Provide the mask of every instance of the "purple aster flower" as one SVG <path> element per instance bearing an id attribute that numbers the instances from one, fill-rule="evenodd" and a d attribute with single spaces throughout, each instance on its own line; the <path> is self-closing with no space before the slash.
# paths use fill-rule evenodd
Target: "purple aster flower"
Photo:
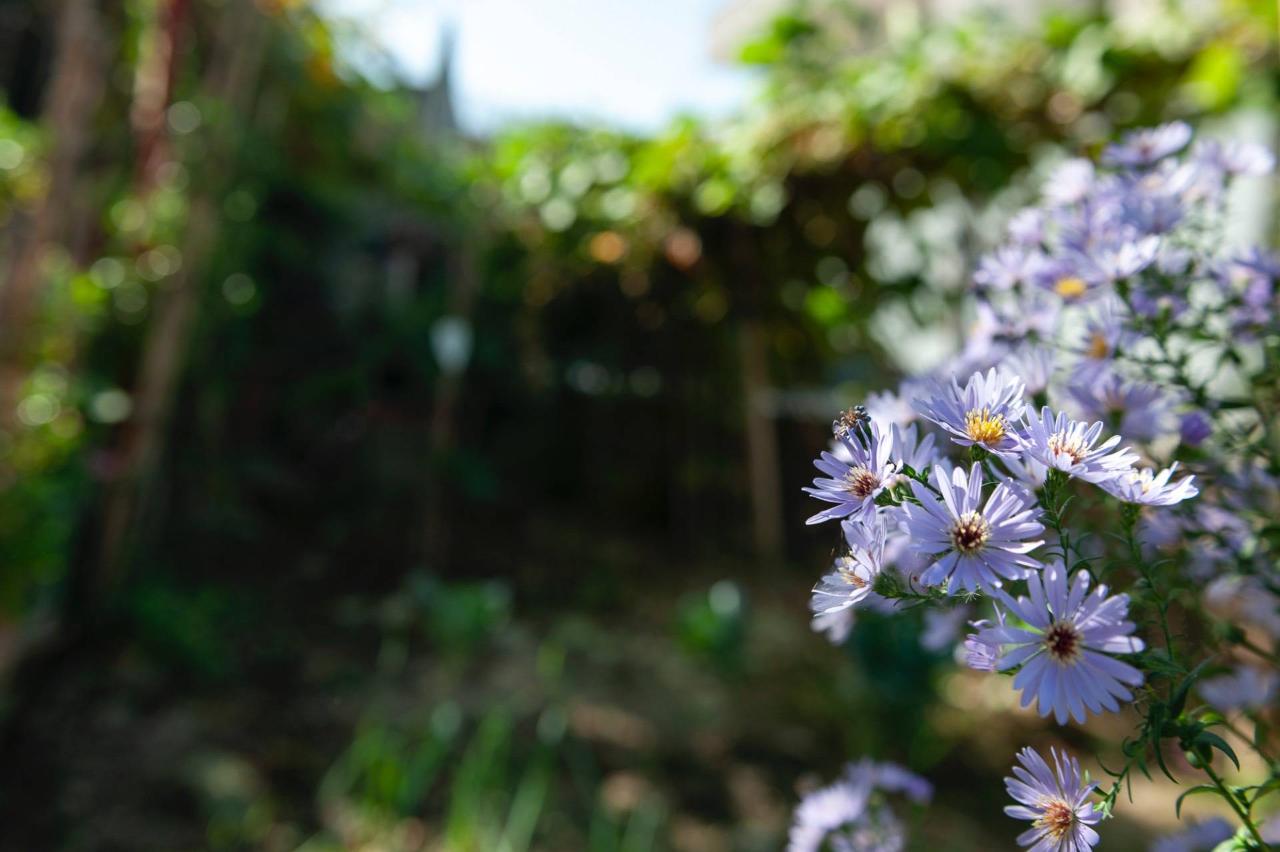
<path id="1" fill-rule="evenodd" d="M 1223 566 L 1240 561 L 1244 552 L 1256 541 L 1253 526 L 1248 517 L 1256 517 L 1251 509 L 1230 507 L 1200 501 L 1194 506 L 1190 518 L 1166 512 L 1149 514 L 1147 520 L 1163 517 L 1177 517 L 1181 538 L 1172 542 L 1165 542 L 1166 548 L 1187 550 L 1187 570 L 1189 575 L 1201 581 L 1214 580 L 1206 592 L 1206 600 L 1213 589 L 1225 590 L 1219 583 L 1230 583 L 1230 577 L 1222 576 Z M 1249 589 L 1247 600 L 1274 610 L 1272 603 L 1266 603 L 1265 588 Z M 1183 549 L 1184 539 L 1194 537 L 1194 547 Z M 1216 497 L 1228 497 L 1228 493 L 1219 492 Z M 1273 509 L 1269 515 L 1274 517 L 1276 513 Z"/>
<path id="2" fill-rule="evenodd" d="M 1063 304 L 1062 300 L 1036 289 L 1019 294 L 1019 298 L 1006 300 L 989 306 L 992 334 L 1003 340 L 1016 341 L 1028 338 L 1051 339 L 1060 324 L 1060 316 Z"/>
<path id="3" fill-rule="evenodd" d="M 936 560 L 921 576 L 921 582 L 930 587 L 948 581 L 948 592 L 991 590 L 1001 586 L 1002 579 L 1020 579 L 1029 575 L 1040 563 L 1026 555 L 1044 542 L 1040 539 L 1030 540 L 1044 532 L 1031 496 L 1023 487 L 1007 481 L 999 483 L 984 504 L 982 498 L 984 472 L 981 464 L 974 464 L 967 474 L 963 468 L 948 469 L 940 464 L 934 467 L 932 476 L 941 500 L 926 486 L 913 480 L 911 487 L 918 504 L 908 503 L 903 506 L 912 547 L 918 552 L 934 556 Z"/>
<path id="4" fill-rule="evenodd" d="M 1275 165 L 1275 157 L 1269 149 L 1259 144 L 1239 141 L 1222 141 L 1209 139 L 1197 142 L 1192 153 L 1193 159 L 1201 166 L 1230 175 L 1240 175 L 1255 176 L 1267 174 L 1273 170 Z"/>
<path id="5" fill-rule="evenodd" d="M 1124 317 L 1125 311 L 1122 303 L 1115 297 L 1100 301 L 1085 323 L 1084 340 L 1075 348 L 1081 359 L 1075 367 L 1075 378 L 1078 384 L 1088 384 L 1106 375 L 1119 351 L 1131 345 L 1135 335 L 1127 330 Z"/>
<path id="6" fill-rule="evenodd" d="M 956 443 L 965 446 L 979 445 L 996 455 L 1010 455 L 1017 451 L 1019 442 L 1014 429 L 1024 410 L 1023 395 L 1024 384 L 1021 380 L 993 368 L 985 374 L 975 372 L 962 388 L 953 377 L 949 385 L 936 384 L 929 399 L 915 399 L 917 410 L 925 417 L 949 432 Z"/>
<path id="7" fill-rule="evenodd" d="M 978 371 L 989 369 L 1005 357 L 1010 348 L 1006 340 L 1022 336 L 1010 333 L 1009 327 L 1000 325 L 1002 320 L 989 303 L 979 300 L 976 306 L 977 317 L 966 333 L 962 350 L 957 356 L 937 371 L 930 383 L 917 390 L 920 395 L 934 393 L 940 381 L 946 381 Z M 919 395 L 913 401 L 919 400 Z"/>
<path id="8" fill-rule="evenodd" d="M 952 646 L 962 626 L 970 614 L 970 608 L 966 606 L 959 606 L 951 609 L 930 608 L 924 612 L 924 627 L 919 639 L 923 649 L 935 653 Z"/>
<path id="9" fill-rule="evenodd" d="M 1055 294 L 1067 303 L 1082 303 L 1111 292 L 1110 284 L 1112 279 L 1104 269 L 1083 253 L 1073 253 L 1069 256 L 1061 256 L 1049 259 L 1037 265 L 1032 274 L 1032 282 L 1042 290 Z"/>
<path id="10" fill-rule="evenodd" d="M 1010 456 L 1002 458 L 1001 462 L 1013 480 L 1032 490 L 1036 490 L 1043 486 L 1047 479 L 1048 468 L 1043 464 L 1035 459 L 1025 455 L 1021 457 Z"/>
<path id="11" fill-rule="evenodd" d="M 968 634 L 963 644 L 965 664 L 971 669 L 993 673 L 997 671 L 1002 647 L 998 642 L 988 642 L 982 638 L 982 632 L 993 627 L 1004 627 L 1004 614 L 999 608 L 995 606 L 996 623 L 986 619 L 981 619 L 971 622 L 970 626 L 979 632 Z"/>
<path id="12" fill-rule="evenodd" d="M 906 847 L 906 833 L 904 827 L 890 809 L 882 807 L 871 810 L 862 820 L 829 837 L 830 847 L 834 852 L 903 852 Z"/>
<path id="13" fill-rule="evenodd" d="M 1159 386 L 1148 383 L 1127 381 L 1116 373 L 1110 373 L 1090 383 L 1077 383 L 1070 386 L 1068 392 L 1086 418 L 1110 423 L 1126 440 L 1149 441 L 1176 429 L 1175 398 Z"/>
<path id="14" fill-rule="evenodd" d="M 981 259 L 972 279 L 979 287 L 1004 291 L 1028 281 L 1038 259 L 1038 254 L 1015 245 L 999 247 L 994 253 L 986 255 Z"/>
<path id="15" fill-rule="evenodd" d="M 1051 749 L 1053 768 L 1034 750 L 1025 747 L 1018 755 L 1020 765 L 1013 768 L 1013 778 L 1005 777 L 1007 793 L 1020 804 L 1004 808 L 1007 816 L 1032 822 L 1032 827 L 1017 838 L 1017 843 L 1031 852 L 1086 852 L 1099 842 L 1099 836 L 1093 828 L 1104 816 L 1093 807 L 1091 795 L 1096 786 L 1083 777 L 1078 763 L 1074 758 Z"/>
<path id="16" fill-rule="evenodd" d="M 849 636 L 853 628 L 855 614 L 853 609 L 846 609 L 813 616 L 811 623 L 812 630 L 825 636 L 834 645 L 841 645 Z"/>
<path id="17" fill-rule="evenodd" d="M 1035 208 L 1025 208 L 1013 216 L 1007 225 L 1010 238 L 1017 244 L 1028 247 L 1037 247 L 1044 241 L 1044 212 Z"/>
<path id="18" fill-rule="evenodd" d="M 981 642 L 1003 646 L 998 668 L 1002 671 L 1021 666 L 1013 685 L 1022 693 L 1021 706 L 1028 706 L 1034 697 L 1041 717 L 1053 713 L 1058 724 L 1065 724 L 1069 715 L 1082 724 L 1086 719 L 1086 709 L 1094 713 L 1119 710 L 1117 699 L 1127 701 L 1133 697 L 1127 687 L 1142 684 L 1141 671 L 1108 655 L 1140 652 L 1145 644 L 1130 635 L 1136 627 L 1128 618 L 1128 595 L 1107 596 L 1107 586 L 1099 585 L 1089 594 L 1090 576 L 1086 570 L 1077 571 L 1071 585 L 1060 560 L 1027 579 L 1029 597 L 1015 599 L 1003 592 L 996 593 L 1007 609 L 1029 626 L 1025 628 L 1006 626 L 986 629 L 979 634 Z"/>
<path id="19" fill-rule="evenodd" d="M 1206 588 L 1203 596 L 1205 607 L 1223 620 L 1243 623 L 1255 626 L 1267 632 L 1273 639 L 1280 638 L 1280 601 L 1259 577 L 1231 574 L 1216 578 Z"/>
<path id="20" fill-rule="evenodd" d="M 1176 121 L 1155 127 L 1128 132 L 1120 144 L 1109 145 L 1104 151 L 1102 160 L 1106 164 L 1134 169 L 1148 167 L 1185 147 L 1191 139 L 1192 129 L 1186 122 Z"/>
<path id="21" fill-rule="evenodd" d="M 914 385 L 904 381 L 899 393 L 887 391 L 868 394 L 865 407 L 873 421 L 894 425 L 908 425 L 918 418 L 910 402 L 911 393 L 907 390 Z"/>
<path id="22" fill-rule="evenodd" d="M 865 758 L 856 764 L 850 765 L 846 771 L 846 777 L 855 782 L 865 777 L 874 788 L 891 793 L 902 793 L 915 804 L 926 804 L 931 800 L 933 793 L 933 785 L 926 779 L 897 764 L 890 762 L 875 762 Z"/>
<path id="23" fill-rule="evenodd" d="M 1222 144 L 1219 162 L 1229 175 L 1258 176 L 1268 174 L 1274 170 L 1276 161 L 1274 153 L 1265 146 L 1254 143 L 1235 141 L 1229 141 Z"/>
<path id="24" fill-rule="evenodd" d="M 919 552 L 913 548 L 909 533 L 905 530 L 905 512 L 902 507 L 890 507 L 884 513 L 890 520 L 890 531 L 887 537 L 884 560 L 885 567 L 891 567 L 908 590 L 916 594 L 927 594 L 928 588 L 921 579 L 931 562 L 930 557 Z"/>
<path id="25" fill-rule="evenodd" d="M 1135 193 L 1125 196 L 1121 204 L 1124 224 L 1131 230 L 1141 235 L 1157 235 L 1170 233 L 1185 217 L 1189 209 L 1177 194 L 1171 191 L 1156 191 Z M 1151 262 L 1149 258 L 1143 266 Z M 1150 236 L 1151 241 L 1158 238 Z"/>
<path id="26" fill-rule="evenodd" d="M 1060 163 L 1049 176 L 1043 188 L 1043 196 L 1048 203 L 1057 206 L 1070 206 L 1083 201 L 1094 187 L 1095 179 L 1095 171 L 1093 163 L 1084 158 L 1073 158 Z"/>
<path id="27" fill-rule="evenodd" d="M 834 852 L 900 852 L 905 848 L 906 836 L 902 825 L 890 808 L 884 794 L 900 792 L 916 803 L 925 803 L 932 797 L 932 786 L 924 779 L 893 763 L 878 763 L 866 759 L 848 766 L 839 781 L 805 796 L 794 814 L 787 852 L 816 852 L 820 849 L 830 849 Z"/>
<path id="28" fill-rule="evenodd" d="M 1111 282 L 1117 281 L 1131 277 L 1151 265 L 1156 259 L 1160 241 L 1158 237 L 1151 236 L 1134 241 L 1127 241 L 1104 248 L 1094 253 L 1091 259 L 1096 269 Z"/>
<path id="29" fill-rule="evenodd" d="M 823 451 L 814 466 L 829 476 L 815 478 L 813 487 L 804 487 L 804 491 L 821 500 L 835 505 L 810 517 L 805 523 L 814 524 L 833 519 L 859 515 L 874 507 L 874 500 L 884 489 L 898 469 L 890 459 L 891 441 L 881 435 L 878 424 L 872 421 L 865 430 L 848 430 L 837 436 L 848 453 L 848 461 L 843 460 L 834 454 Z"/>
<path id="30" fill-rule="evenodd" d="M 1235 834 L 1235 830 L 1228 821 L 1220 817 L 1213 817 L 1202 822 L 1194 824 L 1175 833 L 1163 836 L 1155 841 L 1149 848 L 1149 852 L 1210 852 L 1222 842 L 1230 838 Z"/>
<path id="31" fill-rule="evenodd" d="M 1076 207 L 1060 211 L 1055 218 L 1058 227 L 1056 237 L 1061 256 L 1069 256 L 1086 263 L 1092 253 L 1121 239 L 1138 235 L 1132 224 L 1125 222 L 1125 205 L 1131 198 L 1127 183 L 1114 177 L 1100 179 L 1098 189 L 1082 204 Z"/>
<path id="32" fill-rule="evenodd" d="M 841 525 L 849 550 L 835 560 L 833 571 L 825 576 L 813 589 L 810 606 L 815 618 L 852 607 L 865 599 L 872 593 L 875 581 L 882 570 L 886 532 L 883 522 L 872 514 L 870 522 L 843 521 Z"/>
<path id="33" fill-rule="evenodd" d="M 1269 817 L 1266 822 L 1259 826 L 1261 835 L 1264 843 L 1273 844 L 1280 843 L 1280 815 Z"/>
<path id="34" fill-rule="evenodd" d="M 1252 666 L 1241 666 L 1233 673 L 1203 680 L 1197 684 L 1198 691 L 1207 702 L 1220 711 L 1229 712 L 1244 710 L 1254 711 L 1269 707 L 1277 691 L 1277 674 L 1273 671 L 1264 671 Z"/>
<path id="35" fill-rule="evenodd" d="M 1180 420 L 1180 439 L 1183 444 L 1189 446 L 1198 446 L 1212 434 L 1213 428 L 1208 416 L 1203 410 L 1195 409 L 1183 414 Z"/>
<path id="36" fill-rule="evenodd" d="M 817 852 L 833 833 L 860 820 L 866 815 L 872 787 L 867 779 L 855 784 L 845 778 L 831 785 L 807 794 L 796 809 L 789 834 L 787 852 Z"/>
<path id="37" fill-rule="evenodd" d="M 1230 470 L 1220 480 L 1224 486 L 1223 503 L 1239 512 L 1260 511 L 1274 515 L 1280 514 L 1280 478 L 1267 470 L 1265 460 L 1251 457 L 1240 460 L 1239 468 Z M 1214 519 L 1212 524 L 1205 523 L 1219 530 L 1225 526 L 1232 526 L 1233 515 L 1229 514 Z"/>
<path id="38" fill-rule="evenodd" d="M 1055 368 L 1055 355 L 1052 349 L 1041 345 L 1024 344 L 1007 356 L 1000 366 L 1004 371 L 1021 378 L 1024 382 L 1024 392 L 1033 395 L 1047 390 Z"/>
<path id="39" fill-rule="evenodd" d="M 1208 202 L 1219 205 L 1229 176 L 1220 163 L 1198 156 L 1197 151 L 1193 150 L 1192 155 L 1184 162 L 1175 165 L 1167 161 L 1165 166 L 1174 165 L 1174 176 L 1167 185 L 1168 192 L 1189 209 L 1193 206 Z"/>
<path id="40" fill-rule="evenodd" d="M 1048 406 L 1042 408 L 1039 418 L 1028 415 L 1025 422 L 1024 447 L 1026 454 L 1053 469 L 1061 470 L 1071 476 L 1093 484 L 1112 479 L 1131 469 L 1139 456 L 1127 448 L 1116 450 L 1121 437 L 1113 436 L 1098 444 L 1104 424 L 1096 421 L 1091 425 L 1070 419 L 1063 413 L 1054 414 Z"/>
<path id="41" fill-rule="evenodd" d="M 1195 496 L 1199 493 L 1193 483 L 1194 475 L 1190 475 L 1171 484 L 1169 480 L 1179 465 L 1175 461 L 1170 467 L 1157 473 L 1150 469 L 1132 470 L 1122 473 L 1111 479 L 1099 482 L 1102 488 L 1123 502 L 1144 505 L 1169 506 Z"/>
<path id="42" fill-rule="evenodd" d="M 1231 259 L 1231 263 L 1252 274 L 1272 279 L 1280 279 L 1280 257 L 1264 250 L 1259 247 L 1255 246 L 1249 248 L 1239 255 Z"/>
<path id="43" fill-rule="evenodd" d="M 1276 311 L 1275 296 L 1275 282 L 1280 279 L 1280 259 L 1256 247 L 1216 265 L 1213 274 L 1225 296 L 1238 304 L 1234 309 L 1233 325 L 1240 329 L 1252 331 L 1250 327 L 1263 326 L 1272 322 Z"/>
<path id="44" fill-rule="evenodd" d="M 1166 242 L 1161 242 L 1154 264 L 1155 269 L 1167 276 L 1184 276 L 1192 273 L 1198 257 L 1189 249 Z"/>
<path id="45" fill-rule="evenodd" d="M 917 472 L 923 472 L 930 468 L 938 459 L 938 453 L 935 447 L 935 435 L 926 433 L 922 438 L 918 437 L 919 430 L 917 424 L 913 423 L 904 429 L 895 424 L 892 431 L 893 460 L 900 470 L 908 467 Z"/>
<path id="46" fill-rule="evenodd" d="M 1160 549 L 1168 549 L 1180 546 L 1191 528 L 1188 519 L 1174 513 L 1155 513 L 1144 515 L 1140 520 L 1138 528 L 1139 538 L 1145 554 L 1149 555 Z"/>
<path id="47" fill-rule="evenodd" d="M 1273 283 L 1271 279 L 1258 276 L 1249 281 L 1241 295 L 1241 299 L 1246 307 L 1257 310 L 1262 310 L 1270 307 L 1273 297 Z"/>
<path id="48" fill-rule="evenodd" d="M 1158 282 L 1145 281 L 1141 278 L 1132 283 L 1128 298 L 1128 304 L 1135 315 L 1147 318 L 1154 318 L 1163 315 L 1176 319 L 1182 316 L 1190 305 L 1183 293 L 1167 290 Z M 1177 273 L 1163 273 L 1169 277 L 1185 275 L 1185 271 Z M 1170 254 L 1170 263 L 1178 256 L 1176 252 Z"/>
<path id="49" fill-rule="evenodd" d="M 1000 646 L 988 644 L 982 641 L 979 634 L 968 634 L 963 644 L 965 664 L 974 671 L 993 672 L 997 671 Z M 986 626 L 985 619 L 974 623 L 979 630 Z"/>

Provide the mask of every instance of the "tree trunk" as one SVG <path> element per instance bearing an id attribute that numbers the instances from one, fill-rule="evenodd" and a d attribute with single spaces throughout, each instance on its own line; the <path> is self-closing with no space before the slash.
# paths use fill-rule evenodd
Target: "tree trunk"
<path id="1" fill-rule="evenodd" d="M 155 501 L 156 475 L 197 316 L 202 280 L 218 236 L 220 201 L 228 187 L 217 183 L 206 183 L 192 197 L 182 249 L 183 265 L 157 295 L 137 374 L 134 396 L 134 415 L 119 432 L 119 475 L 110 484 L 105 498 L 96 584 L 100 593 L 119 582 L 133 549 L 140 519 Z M 218 42 L 204 88 L 211 98 L 224 104 L 227 116 L 246 116 L 252 103 L 270 32 L 267 20 L 251 3 L 243 2 L 228 4 L 221 14 Z M 203 172 L 207 175 L 227 175 L 233 167 L 238 135 L 233 127 L 209 125 L 211 137 Z M 142 159 L 140 174 L 144 176 L 154 167 Z M 184 0 L 171 0 L 172 7 L 178 7 Z M 153 150 L 165 148 L 162 143 L 153 143 Z M 142 151 L 139 156 L 150 157 L 155 154 Z"/>
<path id="2" fill-rule="evenodd" d="M 29 367 L 29 353 L 37 312 L 42 262 L 51 246 L 64 241 L 76 200 L 80 165 L 92 140 L 93 118 L 104 91 L 106 72 L 106 48 L 101 17 L 94 0 L 63 0 L 58 14 L 57 43 L 53 75 L 46 96 L 42 120 L 51 141 L 48 189 L 26 222 L 16 228 L 9 270 L 0 293 L 0 430 L 14 426 L 18 398 Z"/>

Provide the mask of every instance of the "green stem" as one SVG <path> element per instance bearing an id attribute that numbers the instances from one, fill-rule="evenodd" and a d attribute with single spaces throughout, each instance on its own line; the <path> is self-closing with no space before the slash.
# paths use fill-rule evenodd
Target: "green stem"
<path id="1" fill-rule="evenodd" d="M 1277 767 L 1277 763 L 1271 755 L 1258 744 L 1257 737 L 1249 737 L 1234 723 L 1228 719 L 1223 718 L 1222 723 L 1227 729 L 1260 757 L 1268 764 L 1269 768 L 1273 770 Z"/>
<path id="2" fill-rule="evenodd" d="M 1126 781 L 1134 764 L 1135 757 L 1128 756 L 1121 770 L 1113 776 L 1113 782 L 1110 789 L 1103 796 L 1102 808 L 1109 818 L 1112 814 L 1122 788 Z"/>
<path id="3" fill-rule="evenodd" d="M 1065 492 L 1068 479 L 1066 474 L 1056 469 L 1051 469 L 1047 474 L 1041 503 L 1044 510 L 1043 516 L 1046 525 L 1057 533 L 1064 568 L 1070 570 L 1069 547 L 1069 534 L 1062 522 L 1062 514 L 1065 508 Z"/>
<path id="4" fill-rule="evenodd" d="M 1228 803 L 1237 814 L 1258 845 L 1259 849 L 1265 850 L 1269 848 L 1263 839 L 1259 830 L 1250 817 L 1248 812 L 1213 769 L 1209 762 L 1205 761 L 1202 768 L 1210 778 L 1220 794 Z"/>
<path id="5" fill-rule="evenodd" d="M 1130 557 L 1143 577 L 1155 601 L 1159 614 L 1159 621 L 1168 656 L 1172 663 L 1177 664 L 1176 655 L 1167 616 L 1169 601 L 1158 587 L 1142 554 L 1136 534 L 1136 523 L 1139 513 L 1139 506 L 1135 504 L 1123 504 L 1122 511 L 1124 534 L 1130 553 Z"/>
<path id="6" fill-rule="evenodd" d="M 1241 637 L 1237 640 L 1237 644 L 1262 658 L 1276 667 L 1280 669 L 1280 659 L 1274 652 L 1270 652 L 1257 645 L 1245 637 Z"/>

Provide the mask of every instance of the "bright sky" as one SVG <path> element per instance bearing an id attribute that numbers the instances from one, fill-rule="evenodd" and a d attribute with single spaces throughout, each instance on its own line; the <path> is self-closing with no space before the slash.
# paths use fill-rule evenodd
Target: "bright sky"
<path id="1" fill-rule="evenodd" d="M 750 73 L 714 62 L 709 54 L 711 20 L 726 0 L 320 0 L 332 15 L 358 23 L 389 53 L 405 78 L 414 83 L 426 82 L 437 73 L 441 28 L 451 22 L 456 36 L 453 87 L 460 120 L 467 131 L 486 131 L 510 119 L 556 116 L 599 121 L 630 129 L 653 130 L 684 111 L 712 117 L 730 112 L 749 96 Z"/>

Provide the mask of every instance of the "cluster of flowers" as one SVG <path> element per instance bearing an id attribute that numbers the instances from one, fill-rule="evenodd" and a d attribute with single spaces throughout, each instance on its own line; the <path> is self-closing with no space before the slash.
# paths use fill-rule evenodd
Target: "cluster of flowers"
<path id="1" fill-rule="evenodd" d="M 1153 614 L 1143 628 L 1159 627 L 1165 669 L 1177 659 L 1164 594 L 1179 578 L 1204 591 L 1200 614 L 1280 638 L 1276 544 L 1265 532 L 1279 510 L 1274 426 L 1256 389 L 1275 379 L 1276 290 L 1280 261 L 1256 249 L 1235 251 L 1221 247 L 1227 186 L 1234 176 L 1264 174 L 1274 166 L 1269 151 L 1243 143 L 1192 142 L 1189 126 L 1178 122 L 1133 134 L 1103 152 L 1104 170 L 1083 159 L 1062 163 L 1046 184 L 1043 203 L 1014 217 L 1006 244 L 982 260 L 973 278 L 977 320 L 960 356 L 936 375 L 907 379 L 896 392 L 874 395 L 833 423 L 834 446 L 814 463 L 822 474 L 806 492 L 828 505 L 808 522 L 840 521 L 845 548 L 812 594 L 813 627 L 839 643 L 850 633 L 857 610 L 930 605 L 925 641 L 936 649 L 952 644 L 971 669 L 1010 673 L 1023 702 L 1061 723 L 1119 709 L 1142 686 L 1149 663 L 1125 594 L 1114 594 L 1093 575 L 1115 569 L 1122 579 L 1138 573 Z M 1005 812 L 1033 825 L 1017 842 L 1035 850 L 1085 850 L 1098 843 L 1094 789 L 1073 758 L 1054 752 L 1051 764 L 1027 748 L 1006 787 L 1017 803 Z M 1244 666 L 1196 685 L 1200 695 L 1225 711 L 1267 706 L 1277 687 L 1274 667 Z M 797 812 L 792 850 L 813 849 L 836 813 L 807 800 Z M 1069 499 L 1092 491 L 1096 512 L 1082 521 L 1084 535 L 1073 536 L 1064 519 Z M 988 610 L 963 640 L 956 633 L 978 605 Z M 832 849 L 900 849 L 894 844 L 842 842 Z M 1127 546 L 1118 558 L 1107 551 L 1109 530 Z M 1160 582 L 1150 573 L 1157 557 L 1169 557 Z M 864 812 L 849 807 L 844 832 Z"/>
<path id="2" fill-rule="evenodd" d="M 811 793 L 801 804 L 789 840 L 789 852 L 817 852 L 826 844 L 835 852 L 855 852 L 872 849 L 882 852 L 897 852 L 905 848 L 906 834 L 903 825 L 891 809 L 887 794 L 900 794 L 915 804 L 927 804 L 932 796 L 932 785 L 926 780 L 895 764 L 865 760 L 847 766 L 842 778 L 835 783 Z"/>

